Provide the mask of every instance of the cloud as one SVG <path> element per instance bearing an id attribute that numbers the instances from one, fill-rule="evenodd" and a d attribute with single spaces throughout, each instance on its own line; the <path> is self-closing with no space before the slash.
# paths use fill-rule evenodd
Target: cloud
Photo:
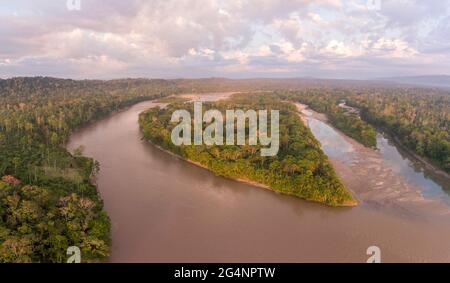
<path id="1" fill-rule="evenodd" d="M 42 0 L 16 0 L 1 5 L 0 13 L 0 76 L 7 77 L 22 75 L 47 75 L 79 78 L 154 77 L 227 76 L 232 77 L 269 76 L 308 76 L 354 78 L 363 78 L 393 75 L 408 75 L 426 73 L 450 73 L 450 47 L 448 40 L 450 33 L 450 1 L 381 0 L 380 9 L 372 9 L 365 0 L 344 1 L 336 0 L 311 1 L 307 0 L 238 0 L 234 1 L 212 0 L 142 0 L 120 1 L 81 0 L 81 11 L 68 11 L 65 0 L 46 1 Z"/>

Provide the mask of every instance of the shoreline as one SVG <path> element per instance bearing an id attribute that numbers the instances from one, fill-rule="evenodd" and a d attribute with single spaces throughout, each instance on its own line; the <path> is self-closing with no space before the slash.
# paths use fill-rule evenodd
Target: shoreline
<path id="1" fill-rule="evenodd" d="M 308 116 L 301 111 L 306 110 L 310 112 L 312 117 L 324 123 L 325 123 L 331 127 L 344 138 L 352 144 L 353 147 L 356 144 L 362 146 L 363 148 L 367 148 L 360 144 L 355 140 L 353 138 L 349 137 L 339 130 L 330 125 L 327 117 L 325 114 L 317 112 L 311 109 L 308 105 L 297 102 L 293 103 L 297 107 L 298 113 L 307 128 L 311 131 L 307 117 Z M 342 165 L 340 161 L 334 158 L 329 157 L 326 153 L 324 153 L 327 157 L 332 166 L 339 178 L 349 192 L 351 193 L 357 204 L 361 204 L 362 200 L 358 193 L 346 183 L 348 178 L 344 178 L 338 175 L 338 169 L 342 169 Z M 319 142 L 321 141 L 316 138 Z"/>
<path id="2" fill-rule="evenodd" d="M 353 190 L 346 188 L 351 194 L 353 198 L 353 201 L 347 201 L 337 205 L 329 205 L 324 202 L 320 201 L 307 199 L 296 195 L 292 193 L 283 192 L 274 189 L 268 185 L 253 181 L 243 178 L 234 178 L 223 176 L 217 175 L 211 170 L 206 166 L 198 162 L 193 161 L 185 158 L 162 147 L 148 140 L 142 135 L 141 139 L 154 146 L 160 150 L 165 152 L 182 160 L 194 165 L 207 170 L 215 175 L 231 180 L 239 182 L 256 187 L 266 189 L 276 193 L 281 194 L 292 196 L 306 201 L 320 204 L 325 205 L 329 207 L 355 207 L 359 205 L 360 201 Z M 206 93 L 208 95 L 214 95 L 218 97 L 217 101 L 224 100 L 235 94 L 241 93 L 243 92 L 220 92 L 216 93 Z M 190 102 L 195 101 L 200 101 L 199 98 L 205 95 L 205 93 L 199 94 L 192 94 L 187 93 L 181 94 L 179 96 L 190 99 Z M 308 126 L 307 119 L 299 115 L 304 123 L 307 128 Z"/>
<path id="3" fill-rule="evenodd" d="M 345 202 L 341 204 L 337 205 L 329 205 L 323 202 L 313 200 L 309 200 L 295 195 L 291 193 L 282 192 L 274 189 L 267 185 L 254 181 L 242 178 L 234 178 L 218 175 L 217 175 L 206 166 L 198 162 L 193 161 L 185 158 L 162 147 L 148 140 L 142 135 L 141 140 L 155 147 L 160 150 L 173 156 L 181 160 L 206 170 L 213 174 L 217 177 L 222 177 L 226 179 L 231 180 L 252 186 L 259 188 L 265 189 L 278 194 L 284 194 L 282 195 L 292 196 L 297 198 L 308 202 L 315 203 L 329 207 L 336 207 L 334 208 L 345 207 L 350 208 L 358 206 L 360 200 L 355 197 L 354 202 Z M 353 193 L 353 191 L 349 189 L 349 191 Z"/>
<path id="4" fill-rule="evenodd" d="M 388 167 L 386 167 L 379 155 L 379 149 L 374 149 L 366 147 L 334 127 L 328 123 L 324 114 L 316 112 L 304 105 L 299 109 L 309 109 L 311 118 L 319 120 L 329 126 L 347 142 L 352 146 L 356 155 L 355 159 L 349 164 L 337 158 L 329 157 L 340 179 L 350 191 L 354 192 L 355 198 L 359 199 L 361 204 L 368 205 L 377 209 L 381 208 L 419 217 L 441 216 L 445 216 L 450 214 L 449 208 L 445 200 L 438 197 L 428 197 L 424 195 L 423 189 L 414 184 L 409 183 L 404 177 L 398 176 Z M 310 116 L 304 113 L 299 113 L 301 116 Z"/>
<path id="5" fill-rule="evenodd" d="M 118 148 L 117 156 L 129 156 L 130 149 L 141 143 L 154 150 L 157 145 L 142 139 L 142 133 L 133 131 L 131 136 L 128 128 L 136 124 L 134 113 L 119 120 L 112 119 L 99 125 L 98 129 L 107 129 L 107 133 L 121 132 L 120 137 L 128 139 L 113 142 L 103 130 L 88 133 L 88 140 L 82 135 L 75 137 L 75 144 L 85 144 L 97 160 L 101 160 L 104 168 L 99 188 L 113 223 L 113 247 L 107 262 L 119 262 L 136 261 L 147 262 L 204 260 L 212 257 L 218 261 L 225 260 L 250 261 L 266 258 L 282 262 L 334 261 L 352 262 L 361 260 L 361 246 L 366 247 L 368 243 L 375 243 L 380 246 L 389 247 L 383 256 L 386 262 L 419 261 L 431 262 L 448 260 L 449 256 L 445 251 L 448 246 L 445 241 L 449 234 L 449 218 L 420 219 L 410 214 L 406 215 L 401 211 L 364 203 L 352 209 L 344 208 L 336 210 L 328 206 L 255 190 L 247 186 L 217 178 L 185 163 L 179 162 L 163 153 L 152 156 L 155 152 L 143 149 L 131 155 L 132 159 L 125 162 L 119 158 L 110 159 L 104 147 L 97 147 L 98 142 L 109 141 L 108 148 Z M 180 185 L 203 184 L 192 190 L 170 190 Z M 215 182 L 207 182 L 203 187 L 205 176 L 222 186 L 217 193 Z M 150 172 L 135 165 L 151 166 L 157 170 Z M 223 249 L 216 250 L 217 241 L 225 241 Z M 190 171 L 181 181 L 177 173 Z M 127 181 L 122 177 L 128 173 L 135 177 Z M 169 163 L 174 171 L 164 169 Z M 149 235 L 154 235 L 154 240 L 148 241 Z M 201 248 L 191 249 L 198 243 Z M 169 235 L 166 227 L 173 229 Z M 187 230 L 190 237 L 184 237 Z M 319 253 L 308 252 L 317 249 Z M 289 237 L 282 236 L 285 231 Z M 299 242 L 308 243 L 298 246 Z M 155 185 L 149 187 L 149 182 Z"/>
<path id="6" fill-rule="evenodd" d="M 412 161 L 418 162 L 431 172 L 435 174 L 443 177 L 450 181 L 450 174 L 444 171 L 435 165 L 425 157 L 420 156 L 416 153 L 402 144 L 399 139 L 387 131 L 381 128 L 377 128 L 378 133 L 384 136 L 387 135 L 390 141 L 394 143 L 398 147 L 406 153 L 408 154 L 407 158 L 411 157 Z M 353 144 L 356 143 L 366 148 L 370 148 L 363 145 L 354 139 L 348 136 L 340 130 L 336 128 L 330 124 L 328 119 L 324 113 L 320 113 L 313 110 L 306 105 L 300 103 L 296 103 L 296 104 L 299 109 L 299 111 L 306 110 L 311 111 L 311 116 L 331 126 L 334 130 L 338 132 Z M 303 105 L 300 108 L 299 105 Z M 300 115 L 303 116 L 304 114 Z"/>
<path id="7" fill-rule="evenodd" d="M 429 160 L 425 157 L 420 156 L 416 153 L 407 147 L 403 145 L 399 139 L 392 134 L 387 131 L 383 131 L 379 134 L 386 135 L 387 135 L 394 144 L 409 155 L 408 157 L 412 157 L 412 162 L 418 162 L 422 165 L 428 170 L 435 174 L 440 176 L 450 181 L 450 174 L 446 172 L 440 168 L 436 165 L 434 165 L 432 161 Z"/>

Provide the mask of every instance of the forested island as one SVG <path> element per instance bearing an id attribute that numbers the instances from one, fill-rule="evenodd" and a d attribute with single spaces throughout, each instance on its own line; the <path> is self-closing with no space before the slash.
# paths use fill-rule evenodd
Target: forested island
<path id="1" fill-rule="evenodd" d="M 270 157 L 262 157 L 259 152 L 261 144 L 256 146 L 244 145 L 173 145 L 171 138 L 171 133 L 176 123 L 171 123 L 171 116 L 174 111 L 181 109 L 185 109 L 193 113 L 193 103 L 173 103 L 162 109 L 157 107 L 140 114 L 139 122 L 145 138 L 160 147 L 210 170 L 220 176 L 260 184 L 282 193 L 296 196 L 308 200 L 320 202 L 333 206 L 354 206 L 356 202 L 351 193 L 345 188 L 336 175 L 327 157 L 320 148 L 320 144 L 301 120 L 294 105 L 290 103 L 282 102 L 278 96 L 271 94 L 239 94 L 228 100 L 203 104 L 204 110 L 211 109 L 216 109 L 224 113 L 228 109 L 240 109 L 244 111 L 248 109 L 276 109 L 280 111 L 280 147 L 277 155 Z M 246 126 L 246 132 L 249 133 L 249 122 Z M 207 126 L 204 122 L 203 127 Z"/>
<path id="2" fill-rule="evenodd" d="M 376 132 L 375 128 L 388 133 L 400 144 L 418 156 L 424 158 L 435 166 L 448 174 L 450 170 L 450 90 L 443 88 L 422 87 L 374 81 L 330 80 L 312 79 L 251 79 L 235 80 L 215 78 L 209 79 L 187 80 L 177 80 L 176 82 L 183 92 L 196 91 L 194 92 L 211 91 L 216 87 L 216 91 L 256 91 L 274 91 L 283 98 L 307 104 L 312 109 L 327 115 L 331 124 L 367 147 L 376 147 Z M 343 101 L 348 105 L 359 109 L 360 115 L 350 115 L 338 105 Z"/>
<path id="3" fill-rule="evenodd" d="M 173 97 L 160 101 L 171 104 L 166 109 L 153 109 L 140 116 L 140 123 L 146 138 L 165 149 L 208 168 L 218 175 L 259 183 L 280 192 L 333 205 L 355 204 L 353 198 L 339 180 L 317 141 L 300 119 L 293 104 L 281 101 L 301 102 L 327 115 L 331 124 L 352 138 L 369 147 L 376 147 L 376 128 L 392 135 L 398 143 L 446 172 L 450 173 L 450 95 L 448 90 L 403 86 L 385 85 L 379 82 L 290 79 L 257 79 L 235 80 L 216 78 L 192 80 L 188 79 L 170 80 L 127 79 L 107 81 L 93 80 L 79 81 L 41 77 L 0 80 L 0 262 L 64 262 L 67 258 L 66 251 L 69 246 L 81 247 L 84 262 L 100 261 L 109 255 L 110 240 L 110 222 L 92 179 L 101 166 L 94 160 L 83 156 L 82 147 L 71 154 L 63 146 L 74 130 L 110 113 L 144 100 L 163 98 L 172 94 L 233 91 L 262 93 L 257 100 L 240 95 L 229 101 L 205 104 L 205 110 L 212 107 L 224 110 L 233 104 L 233 108 L 277 108 L 281 110 L 280 152 L 274 157 L 261 157 L 257 146 L 190 146 L 174 147 L 170 140 L 170 111 L 182 105 L 185 109 L 184 99 Z M 359 115 L 352 115 L 339 105 L 344 103 L 359 110 Z"/>

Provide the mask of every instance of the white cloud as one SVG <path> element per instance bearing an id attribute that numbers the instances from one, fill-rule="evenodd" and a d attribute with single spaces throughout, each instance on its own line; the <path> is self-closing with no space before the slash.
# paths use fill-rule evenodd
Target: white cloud
<path id="1" fill-rule="evenodd" d="M 450 30 L 449 0 L 432 2 L 382 0 L 381 11 L 369 10 L 364 0 L 345 1 L 335 0 L 310 1 L 306 0 L 239 0 L 233 1 L 211 0 L 142 0 L 118 1 L 82 0 L 82 11 L 67 11 L 64 0 L 47 1 L 41 0 L 31 1 L 19 0 L 3 5 L 0 9 L 0 76 L 29 75 L 53 75 L 78 77 L 179 76 L 206 76 L 213 75 L 238 76 L 267 75 L 276 74 L 329 76 L 328 70 L 341 70 L 340 76 L 377 76 L 374 73 L 399 75 L 422 71 L 431 72 L 435 70 L 450 73 L 448 62 L 450 47 L 448 43 L 448 34 Z M 423 68 L 410 68 L 411 64 L 424 64 Z"/>
<path id="2" fill-rule="evenodd" d="M 348 56 L 357 55 L 355 51 L 350 48 L 351 47 L 346 46 L 344 42 L 335 40 L 331 40 L 328 44 L 324 50 L 326 53 L 335 55 L 340 56 Z"/>
<path id="3" fill-rule="evenodd" d="M 419 54 L 418 52 L 409 46 L 407 42 L 399 39 L 387 39 L 382 37 L 373 44 L 372 50 L 376 53 L 392 58 L 407 58 L 412 57 Z"/>

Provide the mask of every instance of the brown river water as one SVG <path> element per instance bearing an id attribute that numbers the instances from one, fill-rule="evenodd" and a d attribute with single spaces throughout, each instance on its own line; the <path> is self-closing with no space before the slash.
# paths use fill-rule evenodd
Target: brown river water
<path id="1" fill-rule="evenodd" d="M 157 104 L 149 101 L 140 103 L 96 122 L 74 133 L 67 146 L 70 151 L 82 144 L 85 148 L 84 154 L 99 161 L 101 165 L 101 170 L 96 180 L 107 211 L 112 221 L 112 247 L 109 262 L 365 262 L 369 257 L 366 253 L 367 247 L 375 245 L 381 249 L 381 261 L 386 262 L 450 262 L 450 207 L 447 203 L 448 196 L 441 191 L 448 183 L 435 182 L 407 162 L 383 136 L 378 137 L 384 148 L 375 151 L 352 145 L 352 141 L 312 115 L 307 116 L 309 125 L 333 163 L 338 174 L 360 201 L 360 205 L 353 208 L 332 208 L 216 176 L 205 170 L 162 151 L 142 139 L 138 123 L 139 113 Z M 371 161 L 363 160 L 370 157 Z"/>

